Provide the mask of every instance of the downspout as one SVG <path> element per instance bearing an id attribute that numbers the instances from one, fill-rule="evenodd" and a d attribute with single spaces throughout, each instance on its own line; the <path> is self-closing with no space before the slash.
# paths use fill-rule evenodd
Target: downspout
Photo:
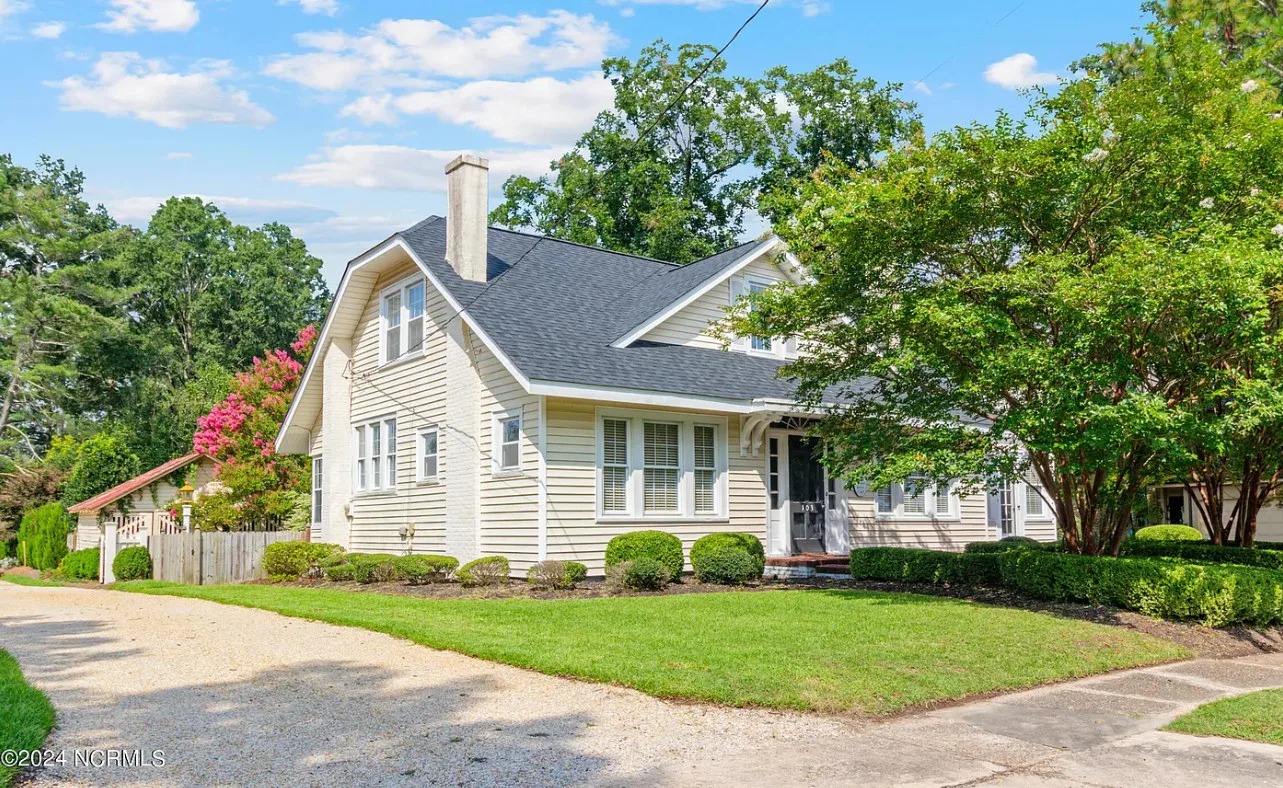
<path id="1" fill-rule="evenodd" d="M 547 458 L 548 434 L 546 396 L 540 395 L 538 401 L 539 427 L 538 444 L 537 493 L 538 522 L 537 527 L 537 555 L 540 562 L 547 560 L 548 532 L 548 515 Z"/>

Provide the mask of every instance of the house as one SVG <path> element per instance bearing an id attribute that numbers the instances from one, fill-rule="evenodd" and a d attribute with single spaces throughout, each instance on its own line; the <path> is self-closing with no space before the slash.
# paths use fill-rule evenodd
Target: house
<path id="1" fill-rule="evenodd" d="M 772 558 L 817 553 L 846 554 L 852 546 L 897 545 L 958 549 L 968 542 L 1012 533 L 1054 539 L 1054 522 L 1037 491 L 1019 484 L 997 495 L 958 496 L 957 490 L 851 490 L 827 477 L 804 430 L 815 415 L 794 405 L 793 387 L 776 373 L 799 349 L 792 338 L 738 337 L 724 346 L 714 327 L 736 297 L 807 274 L 776 238 L 750 242 L 683 266 L 487 226 L 488 162 L 465 154 L 447 166 L 448 218 L 428 217 L 349 262 L 277 441 L 278 452 L 311 455 L 313 466 L 313 539 L 340 544 L 351 551 L 444 553 L 465 560 L 484 555 L 506 555 L 517 572 L 542 559 L 577 560 L 600 572 L 608 540 L 627 531 L 655 528 L 677 534 L 686 545 L 716 530 L 758 535 Z"/>
<path id="2" fill-rule="evenodd" d="M 69 507 L 68 511 L 78 519 L 68 546 L 73 550 L 107 546 L 113 557 L 117 549 L 136 544 L 146 545 L 148 535 L 178 530 L 183 525 L 170 516 L 168 506 L 179 497 L 179 489 L 185 482 L 199 488 L 213 482 L 217 467 L 216 460 L 193 452 L 166 462 L 91 498 Z M 109 525 L 113 525 L 111 544 L 103 545 Z"/>
<path id="3" fill-rule="evenodd" d="M 1157 487 L 1154 494 L 1162 523 L 1187 525 L 1197 528 L 1205 534 L 1210 533 L 1206 523 L 1191 492 L 1178 482 Z M 1283 507 L 1272 501 L 1261 509 L 1257 518 L 1256 542 L 1283 542 Z M 1225 491 L 1224 513 L 1226 522 L 1230 522 L 1230 515 L 1240 495 L 1237 486 L 1229 485 Z"/>

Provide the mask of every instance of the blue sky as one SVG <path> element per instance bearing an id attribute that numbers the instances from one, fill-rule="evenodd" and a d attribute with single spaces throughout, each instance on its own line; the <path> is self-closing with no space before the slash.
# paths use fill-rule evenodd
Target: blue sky
<path id="1" fill-rule="evenodd" d="M 0 150 L 29 165 L 42 152 L 63 158 L 85 171 L 90 200 L 104 202 L 120 220 L 143 225 L 157 203 L 173 193 L 213 197 L 232 218 L 245 223 L 284 220 L 326 261 L 326 279 L 335 284 L 344 261 L 423 216 L 444 211 L 442 164 L 460 150 L 490 156 L 494 189 L 509 172 L 538 173 L 557 152 L 567 149 L 611 96 L 595 73 L 602 56 L 631 55 L 656 38 L 722 44 L 753 8 L 756 0 L 532 0 L 500 2 L 323 0 L 0 0 Z M 995 110 L 1023 108 L 1019 86 L 1049 82 L 1102 41 L 1124 39 L 1142 22 L 1138 0 L 1015 1 L 774 0 L 727 53 L 728 72 L 755 75 L 778 63 L 802 71 L 842 56 L 877 80 L 903 82 L 931 130 L 993 117 Z"/>

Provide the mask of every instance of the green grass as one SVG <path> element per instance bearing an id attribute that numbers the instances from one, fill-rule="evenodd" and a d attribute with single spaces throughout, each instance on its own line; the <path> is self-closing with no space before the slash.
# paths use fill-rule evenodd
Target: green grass
<path id="1" fill-rule="evenodd" d="M 1274 689 L 1228 698 L 1205 705 L 1171 723 L 1166 730 L 1190 734 L 1231 738 L 1283 745 L 1283 689 Z"/>
<path id="2" fill-rule="evenodd" d="M 5 574 L 0 576 L 0 581 L 6 582 L 17 585 L 39 587 L 52 587 L 63 586 L 61 582 L 28 577 L 24 575 Z"/>
<path id="3" fill-rule="evenodd" d="M 18 663 L 5 650 L 0 650 L 0 750 L 27 751 L 39 748 L 44 742 L 54 723 L 54 710 L 44 693 L 30 686 L 24 679 Z M 0 764 L 0 786 L 8 786 L 18 770 Z"/>
<path id="4" fill-rule="evenodd" d="M 196 587 L 143 581 L 116 586 L 129 591 L 190 597 L 275 611 L 287 615 L 379 631 L 429 646 L 558 675 L 628 686 L 659 697 L 690 699 L 735 705 L 883 714 L 930 703 L 1189 656 L 1181 646 L 1118 628 L 936 597 L 855 591 L 788 591 L 560 600 L 500 599 L 431 600 L 338 590 L 250 585 Z"/>

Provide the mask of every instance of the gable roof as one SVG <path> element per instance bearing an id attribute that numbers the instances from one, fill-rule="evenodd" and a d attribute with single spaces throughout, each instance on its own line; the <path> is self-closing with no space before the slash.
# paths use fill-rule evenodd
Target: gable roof
<path id="1" fill-rule="evenodd" d="M 106 506 L 173 473 L 202 458 L 204 455 L 193 452 L 168 461 L 106 491 L 69 507 L 68 511 L 75 514 L 96 512 Z"/>

